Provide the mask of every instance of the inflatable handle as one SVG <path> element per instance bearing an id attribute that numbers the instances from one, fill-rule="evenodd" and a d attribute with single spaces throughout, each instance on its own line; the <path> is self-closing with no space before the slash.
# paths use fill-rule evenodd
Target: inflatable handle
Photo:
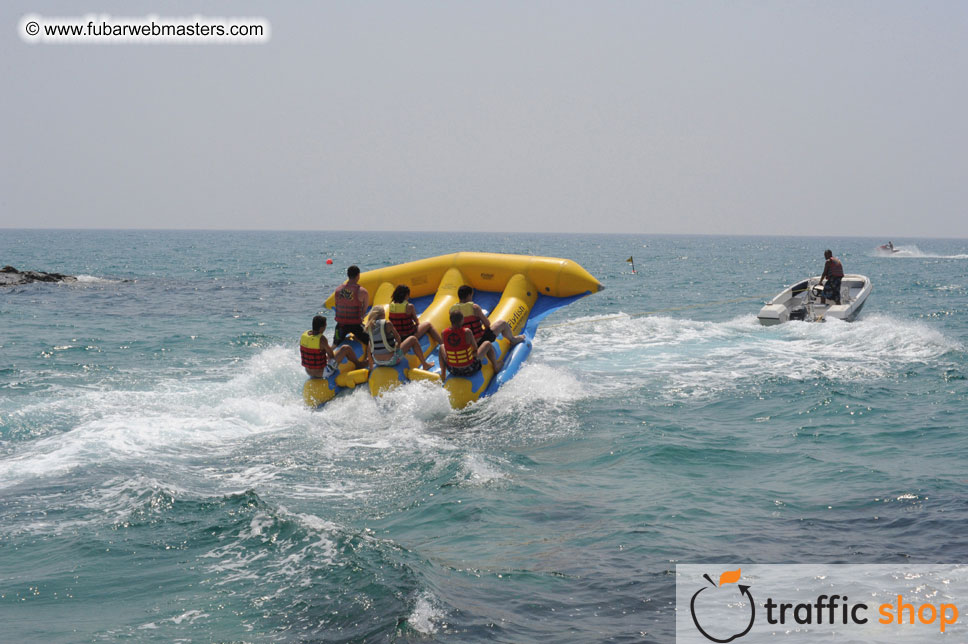
<path id="1" fill-rule="evenodd" d="M 352 388 L 367 381 L 369 374 L 368 369 L 362 368 L 339 374 L 335 379 L 336 384 L 342 387 Z"/>
<path id="2" fill-rule="evenodd" d="M 412 381 L 427 381 L 440 383 L 442 375 L 417 368 L 412 368 L 407 370 L 407 377 Z"/>

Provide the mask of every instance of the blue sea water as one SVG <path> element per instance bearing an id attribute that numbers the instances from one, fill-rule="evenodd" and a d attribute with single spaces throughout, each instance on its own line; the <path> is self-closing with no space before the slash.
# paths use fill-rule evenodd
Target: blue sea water
<path id="1" fill-rule="evenodd" d="M 887 257 L 874 251 L 883 239 L 833 238 L 2 230 L 0 264 L 81 275 L 77 284 L 34 284 L 0 290 L 0 638 L 12 642 L 319 642 L 364 641 L 515 642 L 668 642 L 674 638 L 676 563 L 961 563 L 968 555 L 968 423 L 968 240 L 894 240 L 902 252 Z M 547 318 L 536 336 L 533 354 L 517 376 L 492 397 L 464 411 L 452 412 L 440 387 L 415 383 L 374 400 L 365 390 L 344 395 L 315 413 L 303 407 L 296 340 L 352 262 L 369 269 L 459 250 L 555 255 L 578 261 L 607 287 Z M 873 292 L 858 322 L 759 326 L 755 315 L 761 304 L 792 282 L 820 271 L 825 247 L 874 282 Z"/>

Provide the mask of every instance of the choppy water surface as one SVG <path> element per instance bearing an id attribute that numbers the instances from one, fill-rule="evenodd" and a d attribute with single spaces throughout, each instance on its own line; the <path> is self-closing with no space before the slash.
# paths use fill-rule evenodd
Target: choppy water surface
<path id="1" fill-rule="evenodd" d="M 0 291 L 0 615 L 8 641 L 576 641 L 671 641 L 674 631 L 675 563 L 708 561 L 897 563 L 962 561 L 968 553 L 966 349 L 968 338 L 968 241 L 894 241 L 901 252 L 886 256 L 874 250 L 884 240 L 767 238 L 62 231 L 3 231 L 0 264 L 86 276 L 73 285 L 37 284 Z M 368 269 L 458 250 L 530 253 L 575 258 L 607 288 L 549 317 L 540 330 L 530 362 L 498 395 L 462 412 L 451 412 L 442 389 L 412 384 L 378 400 L 357 391 L 314 413 L 303 407 L 296 341 L 350 262 Z M 796 279 L 819 272 L 828 246 L 851 271 L 871 276 L 875 288 L 859 322 L 760 327 L 754 316 L 760 305 Z"/>

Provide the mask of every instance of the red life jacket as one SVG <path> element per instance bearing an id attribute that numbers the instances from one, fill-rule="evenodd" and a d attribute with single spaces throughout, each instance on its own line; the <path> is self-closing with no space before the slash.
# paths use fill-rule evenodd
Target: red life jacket
<path id="1" fill-rule="evenodd" d="M 400 336 L 401 340 L 405 339 L 416 332 L 417 325 L 413 318 L 407 311 L 408 302 L 398 303 L 392 301 L 389 305 L 388 318 L 397 331 Z"/>
<path id="2" fill-rule="evenodd" d="M 844 272 L 842 264 L 837 258 L 833 257 L 826 261 L 825 271 L 824 271 L 827 277 L 844 277 Z"/>
<path id="3" fill-rule="evenodd" d="M 327 362 L 327 356 L 321 345 L 321 341 L 322 335 L 312 335 L 309 330 L 302 334 L 300 341 L 300 350 L 302 366 L 309 369 L 325 369 Z"/>
<path id="4" fill-rule="evenodd" d="M 471 330 L 476 341 L 480 341 L 484 334 L 485 329 L 481 320 L 476 314 L 472 301 L 458 304 L 453 307 L 459 309 L 464 316 L 463 327 Z"/>
<path id="5" fill-rule="evenodd" d="M 349 325 L 362 324 L 363 316 L 363 304 L 359 299 L 359 284 L 351 284 L 347 283 L 342 285 L 334 291 L 335 303 L 335 319 L 336 323 Z"/>
<path id="6" fill-rule="evenodd" d="M 445 354 L 446 362 L 449 367 L 460 367 L 472 365 L 476 359 L 476 352 L 473 346 L 466 340 L 464 327 L 457 329 L 450 327 L 442 332 L 443 345 L 445 350 Z"/>

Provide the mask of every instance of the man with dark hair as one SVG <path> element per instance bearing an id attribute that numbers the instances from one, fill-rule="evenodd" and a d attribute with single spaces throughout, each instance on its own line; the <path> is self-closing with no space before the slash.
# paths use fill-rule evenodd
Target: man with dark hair
<path id="1" fill-rule="evenodd" d="M 334 345 L 339 345 L 349 333 L 353 333 L 359 342 L 365 346 L 369 343 L 369 337 L 363 326 L 363 317 L 369 307 L 369 292 L 359 284 L 360 270 L 357 266 L 353 265 L 347 269 L 347 280 L 334 291 L 335 305 L 335 317 L 336 325 L 333 341 Z"/>
<path id="2" fill-rule="evenodd" d="M 464 317 L 464 326 L 471 330 L 476 342 L 495 342 L 499 333 L 508 339 L 512 347 L 524 341 L 525 335 L 514 335 L 512 329 L 507 321 L 501 320 L 491 323 L 481 307 L 472 301 L 474 290 L 470 285 L 462 285 L 458 290 L 459 303 L 453 306 L 451 310 L 459 310 Z"/>
<path id="3" fill-rule="evenodd" d="M 478 345 L 471 330 L 464 323 L 464 315 L 455 307 L 450 310 L 451 326 L 441 333 L 443 341 L 438 348 L 439 365 L 441 369 L 442 382 L 446 381 L 448 374 L 460 377 L 470 377 L 477 373 L 482 367 L 482 359 L 486 357 L 493 366 L 496 374 L 503 366 L 503 360 L 498 362 L 492 342 L 484 341 Z"/>
<path id="4" fill-rule="evenodd" d="M 327 321 L 323 315 L 315 315 L 312 320 L 312 329 L 303 333 L 300 339 L 301 364 L 311 378 L 325 378 L 338 369 L 338 364 L 344 359 L 348 359 L 359 368 L 366 367 L 366 363 L 359 360 L 351 347 L 345 345 L 340 347 L 335 351 L 331 348 L 324 335 Z"/>
<path id="5" fill-rule="evenodd" d="M 825 264 L 824 269 L 818 285 L 823 285 L 823 291 L 821 295 L 821 305 L 826 304 L 826 299 L 830 299 L 837 304 L 841 303 L 840 289 L 844 271 L 842 264 L 838 258 L 833 257 L 831 249 L 824 250 Z M 828 281 L 824 285 L 824 279 Z"/>

